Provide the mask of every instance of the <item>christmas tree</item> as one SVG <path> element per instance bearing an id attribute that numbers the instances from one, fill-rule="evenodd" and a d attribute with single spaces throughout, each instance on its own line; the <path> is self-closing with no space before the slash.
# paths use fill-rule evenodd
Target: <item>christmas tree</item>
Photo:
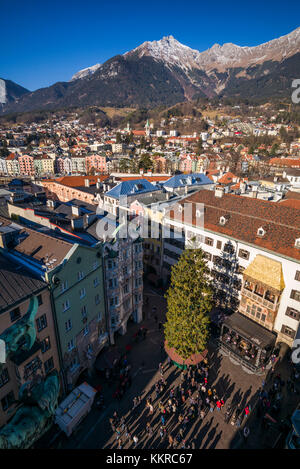
<path id="1" fill-rule="evenodd" d="M 208 342 L 209 336 L 209 328 L 210 320 L 209 316 L 212 306 L 212 290 L 208 276 L 209 271 L 201 249 L 186 249 L 181 255 L 177 264 L 172 267 L 171 276 L 171 284 L 166 294 L 167 304 L 167 320 L 164 326 L 166 342 L 169 348 L 174 348 L 177 353 L 185 360 L 194 354 L 200 353 L 204 351 Z"/>

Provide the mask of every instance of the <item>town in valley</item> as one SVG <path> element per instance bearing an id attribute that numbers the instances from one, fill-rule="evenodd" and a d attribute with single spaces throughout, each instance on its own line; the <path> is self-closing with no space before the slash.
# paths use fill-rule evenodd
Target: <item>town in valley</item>
<path id="1" fill-rule="evenodd" d="M 287 34 L 257 46 L 241 47 L 231 43 L 217 44 L 202 52 L 184 45 L 172 36 L 144 43 L 128 52 L 74 73 L 69 80 L 31 91 L 6 78 L 0 78 L 0 449 L 106 449 L 106 464 L 143 465 L 143 455 L 133 450 L 148 449 L 145 457 L 155 465 L 156 451 L 165 462 L 191 464 L 193 449 L 300 449 L 300 82 L 294 71 L 300 72 L 300 27 Z"/>

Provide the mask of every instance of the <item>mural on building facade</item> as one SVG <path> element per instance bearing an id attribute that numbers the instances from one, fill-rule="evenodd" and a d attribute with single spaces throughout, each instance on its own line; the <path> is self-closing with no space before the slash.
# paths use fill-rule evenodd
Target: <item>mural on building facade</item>
<path id="1" fill-rule="evenodd" d="M 18 403 L 20 406 L 11 421 L 0 430 L 0 449 L 22 449 L 30 447 L 51 425 L 53 416 L 56 408 L 60 388 L 58 375 L 56 371 L 45 378 L 33 383 L 29 382 L 24 383 L 20 389 Z M 5 342 L 6 360 L 13 359 L 14 355 L 23 351 L 30 351 L 36 340 L 35 318 L 38 310 L 38 301 L 36 296 L 31 298 L 27 313 L 18 321 L 7 329 L 0 335 L 0 339 Z"/>

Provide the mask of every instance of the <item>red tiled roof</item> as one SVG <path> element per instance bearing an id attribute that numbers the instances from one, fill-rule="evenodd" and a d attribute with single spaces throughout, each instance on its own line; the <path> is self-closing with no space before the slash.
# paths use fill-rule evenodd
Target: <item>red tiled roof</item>
<path id="1" fill-rule="evenodd" d="M 272 165 L 276 165 L 286 167 L 299 167 L 300 169 L 300 159 L 292 158 L 273 158 L 269 160 L 269 164 Z"/>
<path id="2" fill-rule="evenodd" d="M 6 158 L 6 160 L 14 160 L 15 158 L 15 154 L 14 153 L 10 153 Z"/>
<path id="3" fill-rule="evenodd" d="M 222 177 L 218 179 L 218 183 L 224 184 L 228 184 L 233 182 L 233 179 L 235 179 L 238 177 L 233 174 L 234 173 L 228 172 L 222 176 Z"/>
<path id="4" fill-rule="evenodd" d="M 98 175 L 96 176 L 66 176 L 55 179 L 49 180 L 53 182 L 58 182 L 63 185 L 70 187 L 80 187 L 85 185 L 85 180 L 88 179 L 91 185 L 92 184 L 96 184 L 100 178 L 100 182 L 101 182 L 106 179 L 107 179 L 108 175 Z"/>
<path id="5" fill-rule="evenodd" d="M 287 199 L 291 199 L 300 200 L 300 192 L 296 192 L 296 191 L 289 190 L 286 194 L 285 196 L 285 200 Z"/>
<path id="6" fill-rule="evenodd" d="M 300 262 L 300 250 L 295 247 L 295 241 L 300 238 L 300 210 L 276 203 L 229 194 L 224 194 L 223 197 L 215 197 L 214 191 L 202 190 L 184 199 L 184 203 L 180 201 L 179 205 L 183 205 L 183 213 L 176 209 L 169 210 L 169 218 L 179 221 L 183 220 L 185 208 L 183 204 L 192 203 L 192 215 L 188 214 L 187 219 L 192 216 L 192 224 L 200 226 L 199 219 L 196 219 L 196 203 L 204 204 L 205 208 L 204 217 L 204 228 L 213 232 L 220 233 L 241 241 L 294 259 Z M 267 233 L 262 237 L 257 237 L 257 231 L 263 225 Z M 225 225 L 220 225 L 220 216 L 229 216 Z"/>
<path id="7" fill-rule="evenodd" d="M 278 202 L 281 206 L 292 207 L 290 208 L 300 209 L 300 200 L 294 199 L 283 199 L 285 200 L 281 200 Z"/>

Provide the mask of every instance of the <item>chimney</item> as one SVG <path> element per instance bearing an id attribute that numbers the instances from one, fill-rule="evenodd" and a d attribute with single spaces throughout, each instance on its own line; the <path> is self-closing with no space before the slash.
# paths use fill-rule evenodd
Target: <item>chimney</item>
<path id="1" fill-rule="evenodd" d="M 55 205 L 53 200 L 49 199 L 47 201 L 47 207 L 52 208 L 54 208 Z"/>
<path id="2" fill-rule="evenodd" d="M 7 247 L 7 237 L 5 232 L 0 232 L 0 246 L 1 248 L 6 249 Z"/>
<path id="3" fill-rule="evenodd" d="M 221 186 L 216 186 L 215 189 L 215 197 L 220 198 L 222 198 L 224 194 L 224 188 Z"/>
<path id="4" fill-rule="evenodd" d="M 85 187 L 90 187 L 90 183 L 89 179 L 85 179 L 84 181 L 85 185 Z"/>
<path id="5" fill-rule="evenodd" d="M 76 217 L 80 216 L 80 208 L 78 206 L 72 205 L 71 210 L 72 208 L 72 215 L 74 216 L 78 216 Z"/>

